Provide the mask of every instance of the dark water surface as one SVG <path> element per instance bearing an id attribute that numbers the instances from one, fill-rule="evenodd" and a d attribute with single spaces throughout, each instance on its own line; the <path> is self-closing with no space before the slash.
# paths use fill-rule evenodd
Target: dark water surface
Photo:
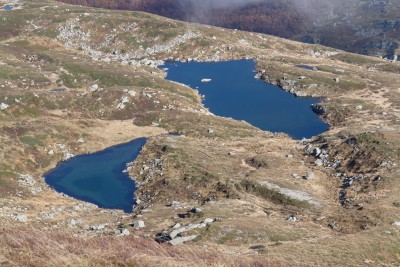
<path id="1" fill-rule="evenodd" d="M 146 138 L 140 138 L 125 144 L 118 145 L 93 154 L 82 155 L 74 157 L 64 162 L 59 163 L 56 168 L 45 175 L 45 182 L 59 192 L 64 193 L 72 197 L 95 204 L 102 208 L 116 209 L 120 209 L 126 212 L 132 212 L 132 206 L 136 204 L 133 194 L 136 188 L 134 181 L 130 179 L 127 173 L 123 173 L 127 163 L 134 161 L 140 153 L 142 148 L 146 142 Z"/>
<path id="2" fill-rule="evenodd" d="M 295 66 L 298 68 L 302 68 L 303 69 L 315 71 L 316 70 L 315 67 L 307 65 L 299 65 Z"/>
<path id="3" fill-rule="evenodd" d="M 255 65 L 254 61 L 240 60 L 238 61 L 232 61 L 213 63 L 204 63 L 194 62 L 186 63 L 174 62 L 166 63 L 162 68 L 168 68 L 168 72 L 167 79 L 188 85 L 193 88 L 198 88 L 200 94 L 205 95 L 204 105 L 213 113 L 219 116 L 230 117 L 239 120 L 244 120 L 261 129 L 276 132 L 284 132 L 296 139 L 309 138 L 324 132 L 328 129 L 328 125 L 321 120 L 311 109 L 311 105 L 321 101 L 315 98 L 298 98 L 276 86 L 268 84 L 259 79 L 254 78 L 255 74 Z M 201 79 L 211 79 L 211 82 L 202 83 Z"/>

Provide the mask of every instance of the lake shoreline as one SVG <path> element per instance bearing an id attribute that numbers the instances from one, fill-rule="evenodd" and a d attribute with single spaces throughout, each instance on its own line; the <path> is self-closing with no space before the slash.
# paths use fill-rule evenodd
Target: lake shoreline
<path id="1" fill-rule="evenodd" d="M 237 120 L 243 120 L 262 130 L 287 133 L 290 137 L 296 140 L 300 140 L 304 138 L 308 139 L 323 133 L 329 130 L 331 126 L 317 113 L 315 112 L 311 105 L 324 103 L 324 99 L 310 96 L 302 96 L 296 95 L 296 92 L 292 90 L 287 90 L 278 84 L 273 83 L 267 79 L 263 79 L 263 75 L 257 69 L 257 62 L 253 59 L 243 59 L 241 60 L 232 60 L 216 62 L 198 61 L 183 62 L 179 61 L 168 61 L 159 69 L 163 69 L 166 73 L 165 79 L 182 84 L 196 90 L 200 95 L 205 97 L 202 102 L 205 107 L 214 115 Z M 292 101 L 306 101 L 310 102 L 309 108 L 321 123 L 321 130 L 312 134 L 301 136 L 292 132 L 285 131 L 285 126 L 281 123 L 278 128 L 270 127 L 262 127 L 263 122 L 259 122 L 253 123 L 252 118 L 244 119 L 245 115 L 237 116 L 231 115 L 226 109 L 221 112 L 215 111 L 216 107 L 207 103 L 210 97 L 206 95 L 214 92 L 204 92 L 206 87 L 218 82 L 221 77 L 220 73 L 216 74 L 212 71 L 208 76 L 203 73 L 206 72 L 202 69 L 202 76 L 190 81 L 186 77 L 195 75 L 192 69 L 184 74 L 185 78 L 178 78 L 178 74 L 174 73 L 171 79 L 171 69 L 176 68 L 184 68 L 184 66 L 189 69 L 192 64 L 197 64 L 200 66 L 207 64 L 208 68 L 212 68 L 216 73 L 220 70 L 215 66 L 222 65 L 226 68 L 230 64 L 245 64 L 250 65 L 251 70 L 245 69 L 247 82 L 240 81 L 243 88 L 249 91 L 253 90 L 252 87 L 257 88 L 261 86 L 257 84 L 252 84 L 255 80 L 264 82 L 271 87 L 275 87 L 286 93 L 286 92 L 298 99 Z M 219 101 L 226 102 L 226 98 L 231 94 L 231 91 L 226 91 L 224 98 L 220 95 Z M 234 87 L 236 84 L 225 85 L 219 84 L 219 87 L 213 89 L 226 89 L 223 87 Z M 238 72 L 231 76 L 236 78 L 234 82 L 238 82 L 242 73 Z M 286 111 L 283 110 L 275 116 L 287 116 Z M 262 112 L 256 112 L 254 116 L 259 116 L 258 120 L 262 120 L 261 116 Z M 257 91 L 260 95 L 265 94 L 267 90 Z M 206 83 L 203 82 L 206 78 L 211 80 Z M 291 104 L 286 103 L 287 108 L 291 108 Z M 308 122 L 303 117 L 302 119 L 306 125 Z M 269 113 L 264 111 L 265 115 L 270 116 Z M 303 108 L 303 112 L 308 112 Z M 296 119 L 291 121 L 296 123 Z M 228 70 L 232 71 L 232 68 Z M 274 117 L 272 120 L 276 120 Z M 320 122 L 314 122 L 317 124 Z"/>
<path id="2" fill-rule="evenodd" d="M 136 205 L 136 201 L 134 193 L 137 189 L 136 183 L 125 170 L 128 164 L 135 161 L 137 157 L 139 157 L 148 139 L 144 137 L 140 137 L 127 142 L 115 145 L 96 152 L 78 155 L 66 160 L 58 162 L 55 168 L 45 173 L 43 176 L 45 182 L 48 187 L 57 192 L 75 199 L 93 204 L 102 209 L 113 209 L 122 210 L 126 213 L 131 213 L 134 211 L 133 206 Z M 103 199 L 96 199 L 89 195 L 85 195 L 81 192 L 73 192 L 72 190 L 61 184 L 56 183 L 60 183 L 60 179 L 66 179 L 62 176 L 54 177 L 56 172 L 56 176 L 61 169 L 66 169 L 68 165 L 78 161 L 83 161 L 88 160 L 89 157 L 99 157 L 112 151 L 127 146 L 136 146 L 139 145 L 140 147 L 137 152 L 128 153 L 135 158 L 117 164 L 125 167 L 121 169 L 113 172 L 118 180 L 126 184 L 130 183 L 133 184 L 133 189 L 129 187 L 124 188 L 127 190 L 132 191 L 129 204 L 132 203 L 132 208 L 128 210 L 127 206 L 124 204 L 125 208 L 122 208 L 122 201 L 114 207 L 104 203 L 102 203 Z M 71 188 L 76 188 L 77 185 L 73 185 Z M 82 171 L 85 173 L 86 169 Z M 101 183 L 101 180 L 97 182 Z M 106 189 L 110 191 L 110 188 Z M 120 194 L 114 194 L 115 196 Z M 99 167 L 104 167 L 104 165 Z M 78 180 L 83 178 L 79 178 Z"/>

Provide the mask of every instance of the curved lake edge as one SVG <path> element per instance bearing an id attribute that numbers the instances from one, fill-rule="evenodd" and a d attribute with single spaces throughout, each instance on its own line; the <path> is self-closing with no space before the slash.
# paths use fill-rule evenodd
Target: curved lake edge
<path id="1" fill-rule="evenodd" d="M 88 153 L 78 154 L 73 157 L 66 160 L 57 161 L 56 165 L 42 175 L 41 176 L 47 187 L 54 192 L 68 198 L 94 205 L 98 208 L 102 209 L 115 210 L 122 211 L 126 213 L 134 213 L 136 204 L 138 204 L 137 199 L 136 193 L 139 186 L 140 186 L 136 181 L 134 176 L 130 175 L 129 170 L 129 166 L 134 165 L 136 160 L 142 155 L 143 149 L 148 142 L 149 139 L 159 136 L 168 135 L 174 135 L 174 133 L 163 134 L 150 136 L 137 137 L 129 141 L 124 142 L 120 143 L 94 151 Z M 134 184 L 134 188 L 132 192 L 131 199 L 134 203 L 132 206 L 132 210 L 128 211 L 120 208 L 115 208 L 103 207 L 101 204 L 95 203 L 86 198 L 67 193 L 56 189 L 55 186 L 50 184 L 47 179 L 48 175 L 55 171 L 56 169 L 74 159 L 78 159 L 83 157 L 94 156 L 103 152 L 126 145 L 128 145 L 134 142 L 140 140 L 144 141 L 144 142 L 140 149 L 139 153 L 135 156 L 133 160 L 129 160 L 126 162 L 124 162 L 124 168 L 120 170 L 121 175 L 125 175 L 123 176 Z"/>
<path id="2" fill-rule="evenodd" d="M 322 96 L 306 95 L 302 91 L 296 90 L 296 86 L 288 89 L 280 83 L 278 79 L 273 80 L 268 76 L 266 71 L 258 67 L 258 61 L 254 58 L 245 57 L 240 59 L 233 59 L 218 61 L 187 60 L 185 61 L 165 60 L 163 64 L 158 66 L 159 69 L 163 71 L 166 75 L 163 79 L 173 82 L 191 89 L 197 92 L 202 100 L 203 107 L 209 114 L 223 118 L 232 119 L 238 121 L 242 121 L 262 131 L 266 131 L 270 132 L 274 134 L 285 134 L 290 138 L 297 141 L 302 141 L 311 140 L 331 130 L 332 125 L 322 116 L 326 113 L 326 109 L 320 104 L 327 102 L 326 98 Z M 214 112 L 210 111 L 210 107 L 205 106 L 204 102 L 205 96 L 201 94 L 198 87 L 193 87 L 185 83 L 167 79 L 169 73 L 168 72 L 170 69 L 165 65 L 169 64 L 200 63 L 206 63 L 213 64 L 235 62 L 241 62 L 239 61 L 253 62 L 255 67 L 251 71 L 255 74 L 254 78 L 267 84 L 278 88 L 286 93 L 288 93 L 296 98 L 303 99 L 313 99 L 319 102 L 310 105 L 310 108 L 315 115 L 327 126 L 321 133 L 314 135 L 309 138 L 304 138 L 297 139 L 289 135 L 288 133 L 280 131 L 273 131 L 260 128 L 247 121 L 230 117 L 215 114 Z M 296 66 L 292 66 L 295 68 Z"/>
<path id="3" fill-rule="evenodd" d="M 276 81 L 277 80 L 273 81 L 269 79 L 263 79 L 263 75 L 265 75 L 262 70 L 258 70 L 257 68 L 253 71 L 256 73 L 255 78 L 260 80 L 266 83 L 277 87 L 286 92 L 293 95 L 297 98 L 310 98 L 319 100 L 319 102 L 311 105 L 312 112 L 313 111 L 328 127 L 325 131 L 309 139 L 315 138 L 331 130 L 332 126 L 323 116 L 326 112 L 326 109 L 320 104 L 327 102 L 327 101 L 326 97 L 318 96 L 301 95 L 298 93 L 300 92 L 295 90 L 295 88 L 287 89 L 285 89 L 283 85 Z M 313 69 L 314 70 L 306 69 L 311 71 L 315 71 L 318 69 L 314 66 Z M 257 61 L 253 60 L 256 64 L 257 66 Z M 293 139 L 295 138 L 293 138 L 289 136 L 289 138 Z M 293 66 L 296 67 L 298 66 Z"/>

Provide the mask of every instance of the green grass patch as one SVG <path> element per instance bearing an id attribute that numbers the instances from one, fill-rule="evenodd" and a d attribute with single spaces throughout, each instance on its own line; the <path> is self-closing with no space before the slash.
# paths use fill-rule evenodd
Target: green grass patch
<path id="1" fill-rule="evenodd" d="M 397 73 L 395 74 L 400 74 L 400 64 L 398 63 L 386 63 L 388 64 L 383 64 L 378 66 L 377 69 L 388 72 Z"/>
<path id="2" fill-rule="evenodd" d="M 200 38 L 196 40 L 196 44 L 201 47 L 208 47 L 212 44 L 211 43 L 208 39 L 201 38 L 200 40 Z"/>
<path id="3" fill-rule="evenodd" d="M 230 241 L 236 240 L 234 239 L 237 237 L 237 233 L 233 231 L 231 231 L 227 233 L 222 237 L 217 240 L 218 245 L 219 244 L 224 244 Z"/>
<path id="4" fill-rule="evenodd" d="M 43 139 L 39 136 L 31 136 L 28 135 L 20 137 L 20 141 L 24 144 L 31 146 L 43 146 L 43 142 L 42 141 Z"/>
<path id="5" fill-rule="evenodd" d="M 356 54 L 346 53 L 340 53 L 340 54 L 333 56 L 333 58 L 347 63 L 359 65 L 371 65 L 375 64 L 382 63 L 382 61 L 378 59 L 375 59 L 371 57 Z"/>
<path id="6" fill-rule="evenodd" d="M 275 190 L 270 189 L 265 186 L 263 186 L 254 181 L 246 180 L 241 183 L 242 188 L 247 192 L 251 193 L 262 198 L 269 200 L 277 204 L 297 207 L 301 208 L 305 208 L 310 206 L 310 203 L 306 201 L 301 201 L 293 199 Z"/>
<path id="7" fill-rule="evenodd" d="M 68 136 L 60 134 L 51 134 L 51 137 L 56 139 L 61 140 L 68 141 L 70 138 Z"/>

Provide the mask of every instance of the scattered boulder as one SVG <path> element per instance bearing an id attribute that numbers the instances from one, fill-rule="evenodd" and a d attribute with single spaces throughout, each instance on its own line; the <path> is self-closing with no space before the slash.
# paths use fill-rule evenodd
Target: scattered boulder
<path id="1" fill-rule="evenodd" d="M 322 114 L 326 113 L 326 108 L 322 106 L 319 104 L 312 104 L 311 106 L 313 111 L 315 111 L 313 112 L 319 115 L 324 115 Z"/>
<path id="2" fill-rule="evenodd" d="M 298 218 L 292 215 L 288 217 L 287 216 L 286 220 L 292 222 L 297 222 L 298 220 Z"/>
<path id="3" fill-rule="evenodd" d="M 0 106 L 0 110 L 4 110 L 10 107 L 8 106 L 10 105 L 4 104 L 6 103 L 1 103 Z"/>
<path id="4" fill-rule="evenodd" d="M 293 93 L 295 94 L 294 95 L 297 97 L 306 97 L 307 95 L 307 93 L 306 92 L 298 91 Z"/>
<path id="5" fill-rule="evenodd" d="M 127 106 L 124 104 L 129 103 L 129 98 L 127 96 L 123 96 L 125 97 L 122 97 L 120 103 L 118 103 L 117 108 L 119 109 L 123 109 Z"/>
<path id="6" fill-rule="evenodd" d="M 89 226 L 88 230 L 93 231 L 100 231 L 105 229 L 108 224 L 109 223 L 104 223 L 106 224 L 101 224 L 97 225 Z"/>
<path id="7" fill-rule="evenodd" d="M 149 93 L 143 92 L 142 94 L 143 96 L 148 98 L 152 98 L 152 95 Z"/>
<path id="8" fill-rule="evenodd" d="M 32 62 L 34 62 L 38 60 L 39 59 L 38 55 L 34 55 L 36 54 L 32 55 L 28 55 L 27 57 L 27 61 Z"/>
<path id="9" fill-rule="evenodd" d="M 323 161 L 320 159 L 318 159 L 314 162 L 316 166 L 322 166 L 323 165 Z"/>
<path id="10" fill-rule="evenodd" d="M 210 128 L 208 129 L 208 133 L 210 133 L 210 134 L 214 133 L 214 130 Z"/>
<path id="11" fill-rule="evenodd" d="M 128 229 L 124 228 L 120 229 L 120 236 L 126 236 L 130 235 L 130 231 Z"/>
<path id="12" fill-rule="evenodd" d="M 355 106 L 355 109 L 358 110 L 362 110 L 363 108 L 363 106 L 362 105 L 359 105 Z"/>
<path id="13" fill-rule="evenodd" d="M 336 225 L 336 221 L 333 222 L 328 224 L 328 227 L 332 229 L 334 229 L 335 225 Z"/>
<path id="14" fill-rule="evenodd" d="M 68 219 L 67 222 L 68 227 L 72 227 L 76 226 L 76 222 L 75 219 Z"/>
<path id="15" fill-rule="evenodd" d="M 320 148 L 317 147 L 313 149 L 312 155 L 316 157 L 318 157 L 321 153 L 322 152 Z"/>
<path id="16" fill-rule="evenodd" d="M 167 206 L 172 207 L 180 207 L 181 206 L 180 202 L 176 201 L 172 201 L 168 202 Z"/>
<path id="17" fill-rule="evenodd" d="M 171 240 L 175 238 L 181 233 L 182 233 L 181 229 L 175 229 L 177 230 L 173 230 L 169 235 L 169 236 L 171 239 Z"/>
<path id="18" fill-rule="evenodd" d="M 183 244 L 184 243 L 195 239 L 198 235 L 191 235 L 193 236 L 178 237 L 167 242 L 170 244 L 174 246 Z"/>
<path id="19" fill-rule="evenodd" d="M 265 249 L 266 247 L 263 245 L 252 245 L 254 246 L 250 246 L 249 248 L 256 251 L 260 251 Z"/>
<path id="20" fill-rule="evenodd" d="M 171 241 L 171 239 L 169 235 L 167 233 L 163 232 L 161 233 L 156 234 L 155 239 L 158 243 L 165 243 Z"/>
<path id="21" fill-rule="evenodd" d="M 203 223 L 208 224 L 215 222 L 217 220 L 214 218 L 208 218 L 204 220 Z"/>
<path id="22" fill-rule="evenodd" d="M 135 97 L 136 95 L 136 91 L 134 90 L 129 90 L 128 93 L 130 96 Z"/>
<path id="23" fill-rule="evenodd" d="M 193 214 L 197 214 L 202 212 L 204 211 L 200 208 L 194 208 L 189 212 L 195 213 Z"/>
<path id="24" fill-rule="evenodd" d="M 17 215 L 16 217 L 15 215 L 15 220 L 19 222 L 25 223 L 29 220 L 28 219 L 26 215 Z"/>
<path id="25" fill-rule="evenodd" d="M 182 235 L 187 232 L 195 229 L 199 229 L 207 227 L 209 225 L 217 220 L 218 219 L 212 218 L 208 218 L 206 219 L 200 223 L 196 223 L 194 224 L 192 223 L 182 227 L 180 223 L 175 224 L 172 228 L 172 231 L 164 230 L 163 232 L 156 235 L 156 241 L 160 243 L 171 242 L 179 244 L 183 243 L 186 237 L 185 238 L 184 236 L 182 240 Z"/>
<path id="26" fill-rule="evenodd" d="M 395 226 L 400 226 L 400 221 L 397 221 L 392 224 Z"/>
<path id="27" fill-rule="evenodd" d="M 18 182 L 20 186 L 27 188 L 33 195 L 35 195 L 43 191 L 43 188 L 39 185 L 37 183 L 35 179 L 35 178 L 28 174 L 21 174 L 20 173 Z"/>
<path id="28" fill-rule="evenodd" d="M 139 221 L 135 221 L 133 224 L 133 227 L 136 229 L 140 229 L 145 227 L 145 225 L 144 221 L 140 220 L 137 220 Z"/>
<path id="29" fill-rule="evenodd" d="M 90 86 L 89 89 L 90 92 L 95 92 L 99 90 L 99 85 L 98 84 L 94 84 Z"/>
<path id="30" fill-rule="evenodd" d="M 181 227 L 181 224 L 180 223 L 176 223 L 173 227 L 173 229 L 176 229 Z"/>
<path id="31" fill-rule="evenodd" d="M 311 180 L 315 178 L 315 174 L 314 173 L 310 171 L 311 172 L 307 172 L 309 173 L 304 177 L 306 180 Z"/>
<path id="32" fill-rule="evenodd" d="M 292 177 L 296 179 L 300 179 L 302 177 L 296 173 L 294 173 L 293 172 Z"/>

